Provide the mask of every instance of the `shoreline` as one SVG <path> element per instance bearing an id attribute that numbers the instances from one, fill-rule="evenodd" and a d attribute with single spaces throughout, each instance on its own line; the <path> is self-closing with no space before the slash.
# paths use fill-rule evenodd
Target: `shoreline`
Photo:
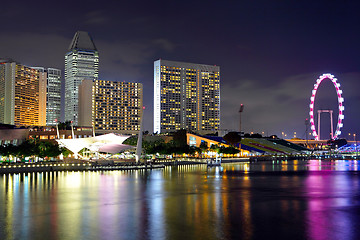
<path id="1" fill-rule="evenodd" d="M 129 171 L 130 170 L 142 170 L 161 169 L 167 166 L 186 165 L 197 165 L 206 164 L 206 159 L 179 159 L 168 161 L 170 160 L 161 160 L 154 163 L 137 163 L 133 161 L 99 160 L 100 161 L 85 162 L 82 160 L 68 159 L 63 162 L 48 162 L 26 163 L 18 162 L 20 163 L 11 163 L 3 162 L 0 166 L 0 174 L 15 173 L 49 172 L 66 171 L 92 171 L 115 170 Z M 235 159 L 223 159 L 222 162 L 225 163 L 248 162 L 250 160 L 247 158 L 237 158 Z"/>
<path id="2" fill-rule="evenodd" d="M 190 165 L 206 165 L 208 159 L 202 159 L 180 158 L 181 159 L 164 160 L 160 160 L 153 162 L 149 162 L 146 164 L 142 163 L 137 163 L 131 160 L 127 161 L 101 160 L 91 162 L 77 159 L 67 159 L 62 162 L 48 162 L 26 163 L 14 163 L 2 162 L 0 165 L 0 174 L 17 173 L 49 172 L 68 171 L 102 171 L 117 170 L 121 171 L 140 170 L 162 169 L 167 166 Z M 263 158 L 254 160 L 253 158 L 224 158 L 221 163 L 225 164 L 228 163 L 250 163 L 278 161 L 289 160 L 310 160 L 307 158 L 296 159 L 272 158 Z M 333 159 L 314 159 L 317 160 L 335 160 Z M 349 159 L 338 159 L 341 160 L 351 160 Z"/>

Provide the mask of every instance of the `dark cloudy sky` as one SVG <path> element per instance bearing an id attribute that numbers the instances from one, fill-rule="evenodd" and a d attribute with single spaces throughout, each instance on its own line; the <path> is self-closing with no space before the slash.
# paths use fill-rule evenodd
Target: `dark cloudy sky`
<path id="1" fill-rule="evenodd" d="M 306 138 L 304 121 L 308 116 L 311 90 L 318 76 L 325 72 L 333 73 L 339 80 L 345 100 L 345 117 L 342 137 L 347 137 L 349 133 L 359 133 L 360 101 L 358 92 L 360 88 L 360 4 L 356 1 L 268 1 L 131 1 L 43 1 L 6 1 L 1 3 L 0 57 L 10 57 L 26 65 L 64 68 L 64 56 L 74 34 L 78 30 L 89 31 L 99 51 L 100 61 L 100 79 L 139 82 L 144 83 L 144 97 L 146 108 L 145 128 L 152 132 L 153 90 L 153 61 L 160 58 L 170 60 L 217 65 L 221 67 L 221 129 L 237 129 L 239 120 L 238 108 L 242 102 L 245 106 L 243 117 L 243 129 L 247 132 L 262 132 L 280 135 L 283 131 L 289 136 L 296 132 L 298 137 Z M 337 119 L 337 102 L 334 87 L 328 82 L 324 82 L 319 89 L 315 105 L 316 109 L 335 109 L 334 119 Z M 329 120 L 324 114 L 322 124 L 323 139 L 329 135 Z"/>

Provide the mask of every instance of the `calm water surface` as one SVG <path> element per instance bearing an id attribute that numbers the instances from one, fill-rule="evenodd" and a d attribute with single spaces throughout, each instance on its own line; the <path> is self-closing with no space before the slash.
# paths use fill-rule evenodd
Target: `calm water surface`
<path id="1" fill-rule="evenodd" d="M 221 167 L 208 168 L 204 166 L 180 166 L 168 167 L 162 170 L 136 171 L 70 172 L 34 173 L 0 175 L 0 239 L 182 239 L 360 239 L 360 161 L 288 161 L 268 163 L 247 163 L 225 164 Z"/>

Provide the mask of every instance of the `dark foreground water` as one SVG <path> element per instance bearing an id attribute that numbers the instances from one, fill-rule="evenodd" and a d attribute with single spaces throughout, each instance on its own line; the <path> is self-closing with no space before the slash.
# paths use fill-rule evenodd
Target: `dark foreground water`
<path id="1" fill-rule="evenodd" d="M 15 174 L 0 175 L 0 239 L 174 239 L 346 239 L 360 239 L 360 161 L 316 161 L 297 161 L 266 163 L 248 163 L 224 164 L 223 167 L 209 168 L 205 166 L 188 166 L 168 167 L 162 170 L 142 171 L 66 172 Z"/>

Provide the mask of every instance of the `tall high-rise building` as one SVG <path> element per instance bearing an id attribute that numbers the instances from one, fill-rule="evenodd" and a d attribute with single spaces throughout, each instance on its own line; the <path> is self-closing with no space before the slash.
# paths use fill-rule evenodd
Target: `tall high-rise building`
<path id="1" fill-rule="evenodd" d="M 23 65 L 12 60 L 0 60 L 0 123 L 9 124 L 20 126 L 42 126 L 46 125 L 46 116 L 45 112 L 46 106 L 46 78 L 37 70 L 27 66 Z"/>
<path id="2" fill-rule="evenodd" d="M 99 80 L 83 80 L 79 88 L 79 126 L 93 126 L 97 130 L 110 130 L 123 131 L 129 133 L 136 133 L 140 130 L 140 126 L 142 114 L 143 98 L 143 88 L 141 83 L 122 82 Z"/>
<path id="3" fill-rule="evenodd" d="M 41 76 L 45 77 L 46 81 L 46 106 L 43 108 L 46 109 L 46 125 L 56 125 L 56 122 L 60 120 L 61 114 L 61 70 L 53 68 L 36 67 L 32 67 L 40 72 L 40 76 Z"/>
<path id="4" fill-rule="evenodd" d="M 77 31 L 69 47 L 68 51 L 65 55 L 65 121 L 72 121 L 76 126 L 78 122 L 78 87 L 83 79 L 92 80 L 98 80 L 98 73 L 99 55 L 96 47 L 92 39 L 88 33 L 81 31 Z"/>
<path id="5" fill-rule="evenodd" d="M 216 66 L 163 60 L 158 60 L 154 62 L 154 131 L 159 133 L 175 131 L 181 129 L 196 131 L 201 133 L 217 131 L 220 126 L 220 67 Z"/>

